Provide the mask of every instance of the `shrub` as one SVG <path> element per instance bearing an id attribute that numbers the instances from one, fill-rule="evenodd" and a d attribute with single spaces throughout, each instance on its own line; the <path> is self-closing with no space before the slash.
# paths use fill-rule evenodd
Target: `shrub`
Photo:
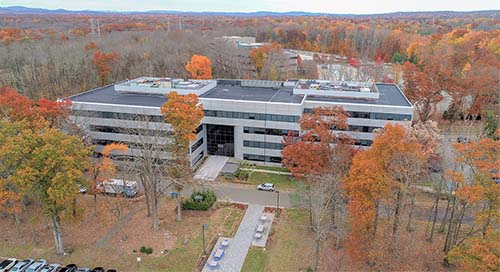
<path id="1" fill-rule="evenodd" d="M 253 167 L 251 164 L 246 161 L 242 161 L 241 160 L 240 165 L 235 174 L 236 177 L 241 180 L 248 180 L 250 174 Z"/>
<path id="2" fill-rule="evenodd" d="M 140 252 L 148 255 L 153 253 L 153 249 L 150 247 L 141 246 L 140 251 Z"/>
<path id="3" fill-rule="evenodd" d="M 213 191 L 209 190 L 196 190 L 192 193 L 190 198 L 182 202 L 182 208 L 186 210 L 207 210 L 211 207 L 213 206 L 217 199 Z"/>

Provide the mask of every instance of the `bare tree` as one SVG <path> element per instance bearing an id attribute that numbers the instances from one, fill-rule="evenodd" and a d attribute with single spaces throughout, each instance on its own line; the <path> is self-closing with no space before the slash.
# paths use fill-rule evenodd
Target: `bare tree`
<path id="1" fill-rule="evenodd" d="M 133 164 L 139 178 L 144 188 L 145 196 L 148 212 L 152 217 L 152 227 L 155 231 L 159 229 L 159 222 L 158 213 L 160 205 L 160 198 L 165 193 L 167 188 L 172 184 L 166 173 L 166 168 L 165 164 L 170 157 L 165 148 L 169 140 L 170 131 L 166 129 L 167 125 L 164 123 L 154 122 L 144 115 L 137 115 L 134 122 L 136 127 L 124 128 L 120 131 L 128 137 L 130 141 L 129 152 L 134 158 Z"/>

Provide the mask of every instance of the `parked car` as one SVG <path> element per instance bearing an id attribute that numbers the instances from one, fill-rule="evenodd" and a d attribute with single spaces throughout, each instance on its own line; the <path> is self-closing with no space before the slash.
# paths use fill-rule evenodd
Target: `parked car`
<path id="1" fill-rule="evenodd" d="M 90 268 L 82 267 L 84 268 L 79 268 L 78 267 L 77 272 L 90 272 Z"/>
<path id="2" fill-rule="evenodd" d="M 29 272 L 38 272 L 47 264 L 46 260 L 42 259 L 39 260 L 34 262 L 24 271 Z"/>
<path id="3" fill-rule="evenodd" d="M 92 269 L 91 272 L 105 272 L 105 269 L 102 267 L 96 267 Z"/>
<path id="4" fill-rule="evenodd" d="M 467 137 L 463 136 L 459 136 L 458 138 L 457 136 L 457 142 L 460 143 L 466 143 L 466 144 L 471 142 L 471 140 Z"/>
<path id="5" fill-rule="evenodd" d="M 61 268 L 61 265 L 60 264 L 51 264 L 49 265 L 42 266 L 44 267 L 39 271 L 42 272 L 55 272 L 59 270 L 57 269 Z"/>
<path id="6" fill-rule="evenodd" d="M 257 187 L 258 190 L 268 191 L 272 192 L 275 191 L 275 187 L 274 184 L 270 183 L 261 183 L 263 184 L 259 184 Z"/>
<path id="7" fill-rule="evenodd" d="M 77 270 L 77 265 L 75 264 L 69 264 L 59 270 L 58 272 L 76 272 Z"/>
<path id="8" fill-rule="evenodd" d="M 20 261 L 14 266 L 8 271 L 10 272 L 23 272 L 35 261 L 32 259 L 27 259 Z"/>
<path id="9" fill-rule="evenodd" d="M 0 272 L 5 272 L 12 268 L 18 262 L 17 259 L 13 258 L 8 258 L 10 259 L 3 260 L 0 264 Z"/>

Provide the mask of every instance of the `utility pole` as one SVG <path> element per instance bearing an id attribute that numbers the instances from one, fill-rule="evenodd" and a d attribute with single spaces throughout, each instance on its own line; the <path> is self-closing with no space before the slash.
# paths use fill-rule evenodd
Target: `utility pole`
<path id="1" fill-rule="evenodd" d="M 98 19 L 97 22 L 97 28 L 98 36 L 101 37 L 100 25 L 100 21 Z"/>

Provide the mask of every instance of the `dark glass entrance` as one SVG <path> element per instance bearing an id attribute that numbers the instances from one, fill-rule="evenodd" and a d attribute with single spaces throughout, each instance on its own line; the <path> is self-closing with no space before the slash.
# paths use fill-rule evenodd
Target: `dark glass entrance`
<path id="1" fill-rule="evenodd" d="M 216 155 L 234 157 L 234 126 L 212 125 L 206 124 L 207 132 L 207 147 L 209 155 Z"/>

